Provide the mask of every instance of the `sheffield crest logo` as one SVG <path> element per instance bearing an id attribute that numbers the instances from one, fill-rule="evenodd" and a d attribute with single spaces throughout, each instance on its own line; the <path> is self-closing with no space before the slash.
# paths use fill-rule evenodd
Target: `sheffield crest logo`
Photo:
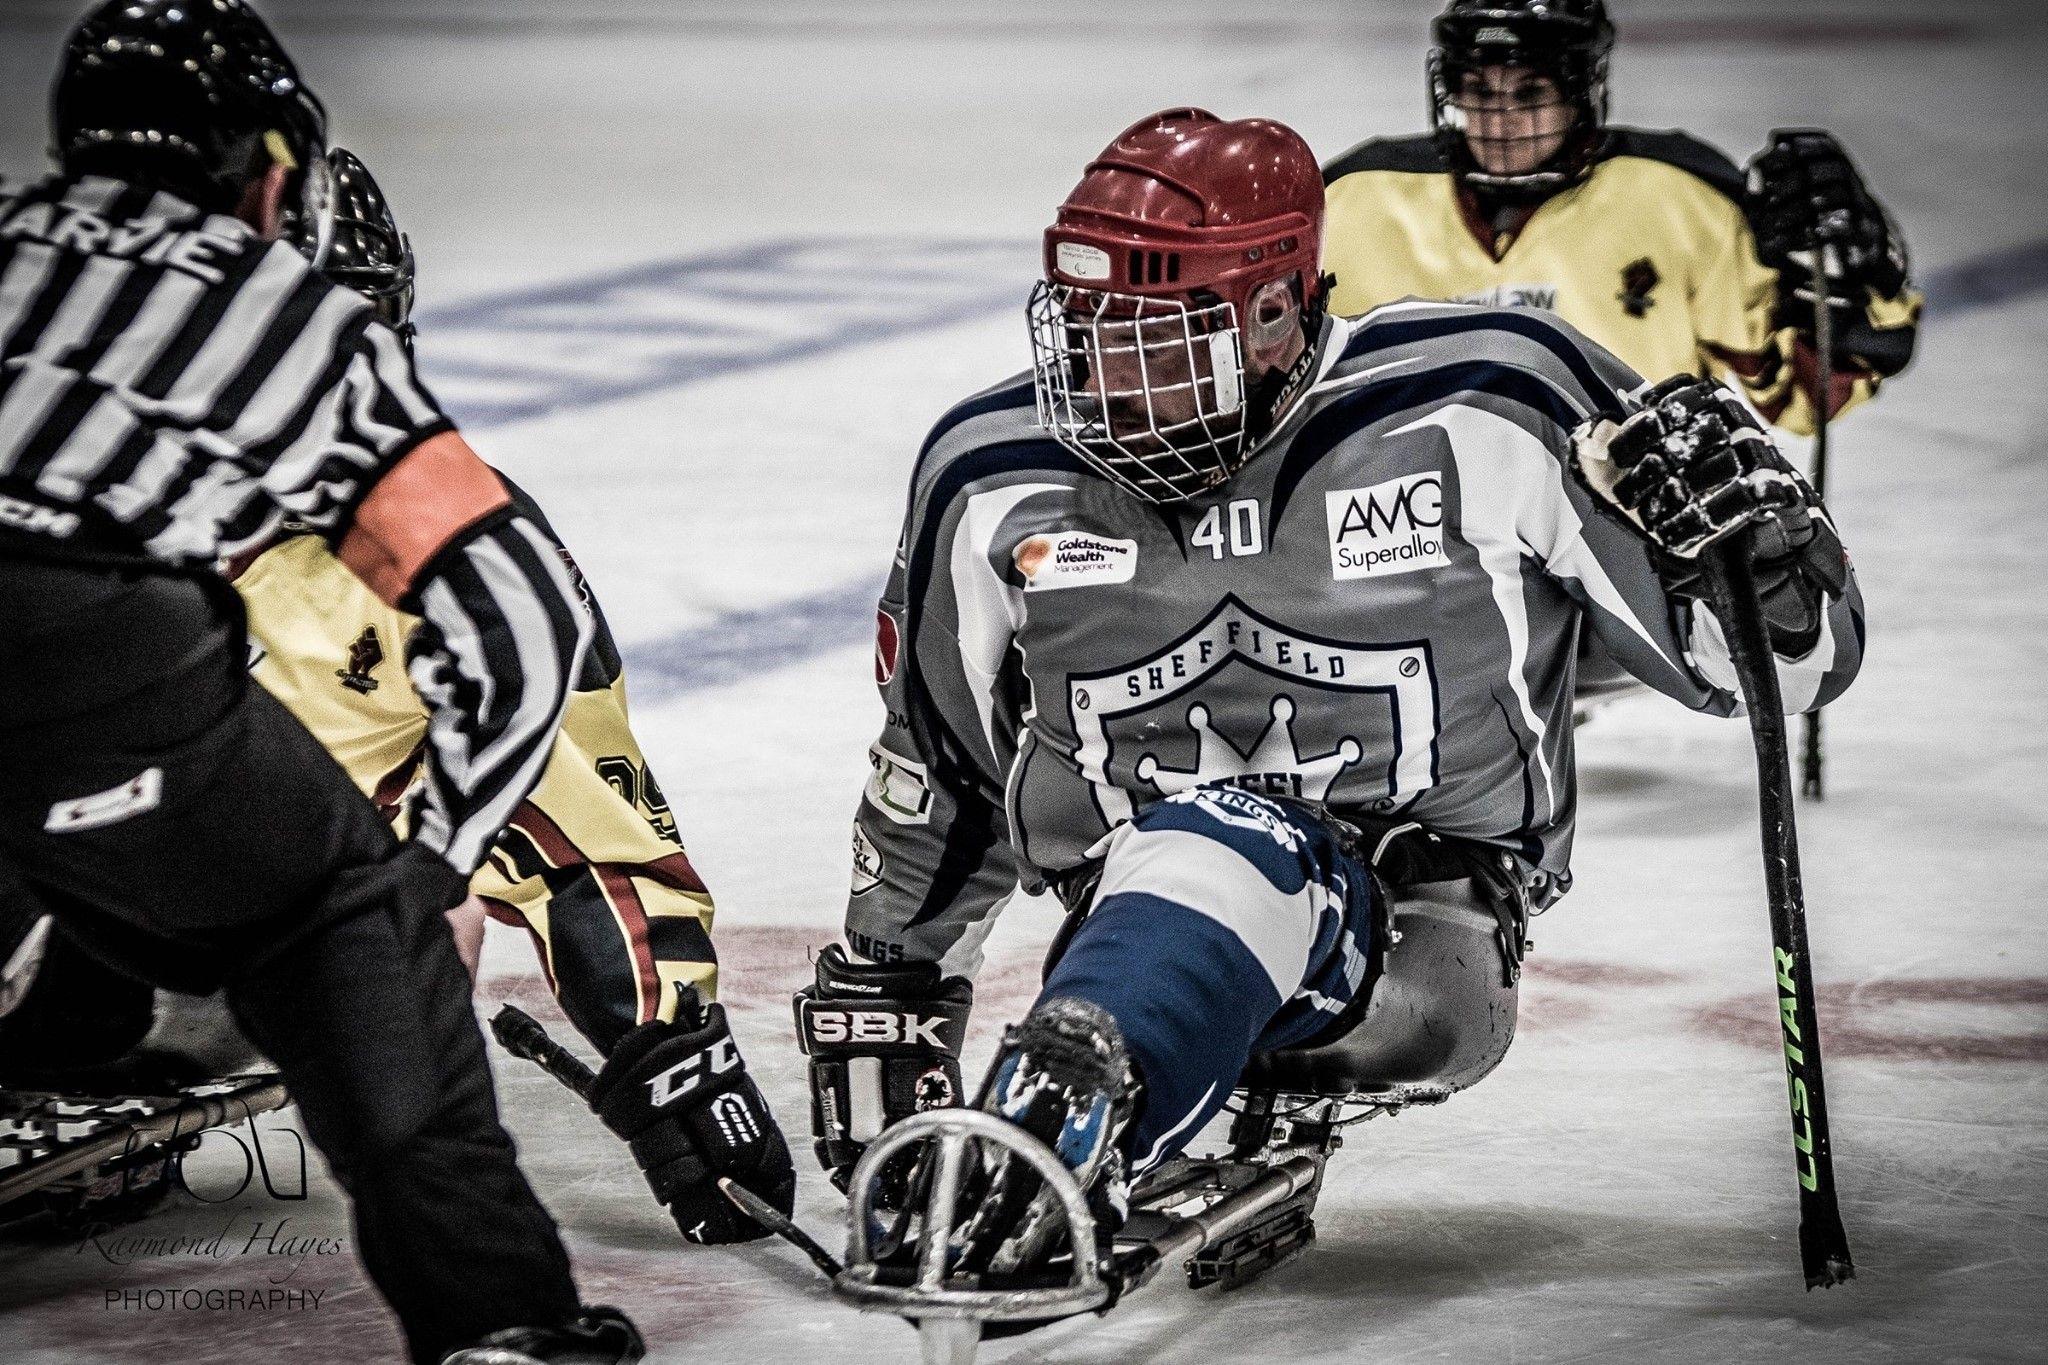
<path id="1" fill-rule="evenodd" d="M 1333 577 L 1338 580 L 1397 575 L 1447 564 L 1442 474 L 1431 471 L 1385 481 L 1365 488 L 1331 491 L 1325 494 Z"/>
<path id="2" fill-rule="evenodd" d="M 1155 798 L 1212 786 L 1311 799 L 1400 800 L 1436 782 L 1436 673 L 1428 641 L 1358 643 L 1323 639 L 1281 624 L 1227 595 L 1211 614 L 1181 637 L 1113 670 L 1069 677 L 1068 716 L 1078 742 L 1072 758 L 1108 827 L 1132 817 L 1137 806 Z"/>

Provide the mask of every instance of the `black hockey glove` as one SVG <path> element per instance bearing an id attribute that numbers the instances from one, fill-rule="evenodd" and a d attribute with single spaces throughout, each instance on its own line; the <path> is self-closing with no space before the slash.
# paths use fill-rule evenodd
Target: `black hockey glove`
<path id="1" fill-rule="evenodd" d="M 865 1146 L 888 1125 L 913 1113 L 963 1104 L 959 1058 L 972 1002 L 972 985 L 963 978 L 941 978 L 937 964 L 872 964 L 854 961 L 835 943 L 818 955 L 816 984 L 797 992 L 794 1001 L 799 1044 L 810 1060 L 813 1132 L 819 1162 L 843 1190 Z M 907 1164 L 884 1189 L 897 1188 L 907 1175 Z"/>
<path id="2" fill-rule="evenodd" d="M 1680 375 L 1653 388 L 1644 396 L 1645 408 L 1617 427 L 1606 421 L 1582 430 L 1575 439 L 1578 468 L 1595 492 L 1623 513 L 1652 542 L 1660 574 L 1673 594 L 1703 599 L 1708 595 L 1698 561 L 1702 551 L 1746 528 L 1760 596 L 1776 652 L 1787 657 L 1803 657 L 1817 642 L 1825 607 L 1824 593 L 1839 596 L 1846 586 L 1846 555 L 1812 489 L 1784 458 L 1750 412 L 1721 386 Z"/>
<path id="3" fill-rule="evenodd" d="M 1908 268 L 1904 244 L 1840 143 L 1821 130 L 1777 130 L 1748 167 L 1749 214 L 1762 262 L 1780 272 L 1779 324 L 1814 333 L 1814 246 L 1817 239 L 1826 247 L 1828 294 L 1839 334 L 1846 334 L 1862 317 L 1863 289 L 1885 298 L 1896 297 L 1906 282 Z"/>
<path id="4" fill-rule="evenodd" d="M 660 1203 L 665 1204 L 687 1241 L 716 1244 L 754 1240 L 768 1232 L 736 1208 L 716 1187 L 718 1177 L 729 1176 L 787 1215 L 793 1208 L 795 1173 L 787 1145 L 759 1089 L 748 1074 L 730 1034 L 722 1006 L 698 1007 L 694 990 L 685 991 L 676 1022 L 655 1021 L 638 1026 L 618 1042 L 592 1086 L 589 1103 L 600 1119 L 628 1144 Z"/>

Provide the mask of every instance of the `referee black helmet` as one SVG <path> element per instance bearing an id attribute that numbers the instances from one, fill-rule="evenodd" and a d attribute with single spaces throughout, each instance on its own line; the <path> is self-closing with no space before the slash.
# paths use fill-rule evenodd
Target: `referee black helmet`
<path id="1" fill-rule="evenodd" d="M 211 212 L 234 212 L 249 183 L 279 164 L 292 173 L 285 202 L 318 214 L 326 179 L 326 113 L 268 26 L 243 0 L 106 0 L 84 17 L 70 35 L 52 94 L 53 154 L 66 175 L 100 174 L 169 191 Z"/>

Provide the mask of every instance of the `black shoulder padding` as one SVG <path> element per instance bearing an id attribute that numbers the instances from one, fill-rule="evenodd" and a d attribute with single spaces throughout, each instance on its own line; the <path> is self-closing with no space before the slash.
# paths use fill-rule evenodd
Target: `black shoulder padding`
<path id="1" fill-rule="evenodd" d="M 1742 170 L 1715 148 L 1681 131 L 1615 127 L 1610 129 L 1607 143 L 1601 153 L 1601 159 L 1630 156 L 1661 162 L 1685 171 L 1708 183 L 1739 204 L 1747 202 L 1746 178 Z"/>
<path id="2" fill-rule="evenodd" d="M 1326 186 L 1346 175 L 1363 171 L 1382 171 L 1426 174 L 1446 171 L 1431 134 L 1421 134 L 1409 137 L 1370 139 L 1355 146 L 1323 167 Z"/>

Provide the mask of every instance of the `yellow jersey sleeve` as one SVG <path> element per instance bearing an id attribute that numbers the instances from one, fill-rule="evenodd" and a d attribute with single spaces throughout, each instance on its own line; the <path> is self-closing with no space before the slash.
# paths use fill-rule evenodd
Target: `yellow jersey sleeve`
<path id="1" fill-rule="evenodd" d="M 717 964 L 710 936 L 714 902 L 686 855 L 662 792 L 628 723 L 624 676 L 572 695 L 554 751 L 537 788 L 517 812 L 472 884 L 495 917 L 530 931 L 552 987 L 577 1028 L 604 1050 L 636 1024 L 675 1017 L 678 985 L 694 986 L 707 1000 L 716 994 Z"/>
<path id="2" fill-rule="evenodd" d="M 577 1028 L 604 1050 L 637 1023 L 675 1016 L 677 984 L 691 985 L 710 998 L 717 985 L 716 956 L 710 941 L 713 901 L 688 859 L 662 792 L 629 725 L 623 668 L 600 612 L 598 633 L 540 780 L 471 881 L 494 917 L 529 931 L 552 989 Z M 262 553 L 235 581 L 248 611 L 252 675 L 299 719 L 389 818 L 398 819 L 404 794 L 417 775 L 426 731 L 425 711 L 405 672 L 405 644 L 418 619 L 385 605 L 314 535 L 290 537 Z"/>
<path id="3" fill-rule="evenodd" d="M 247 611 L 252 676 L 289 709 L 390 819 L 417 772 L 427 727 L 425 711 L 407 676 L 403 650 L 417 619 L 385 604 L 335 557 L 320 536 L 298 534 L 265 549 L 234 581 Z"/>
<path id="4" fill-rule="evenodd" d="M 1779 277 L 1759 260 L 1744 210 L 1741 172 L 1722 155 L 1684 134 L 1616 130 L 1607 152 L 1581 182 L 1550 197 L 1509 231 L 1488 224 L 1442 163 L 1430 137 L 1376 140 L 1358 146 L 1326 166 L 1325 268 L 1336 276 L 1330 307 L 1348 317 L 1406 297 L 1550 310 L 1653 382 L 1676 374 L 1721 375 L 1740 385 L 1768 418 L 1797 432 L 1811 430 L 1816 357 L 1792 329 L 1776 327 Z M 1847 337 L 1830 395 L 1837 411 L 1871 395 L 1882 375 L 1858 359 Z M 1868 330 L 1911 328 L 1919 302 L 1910 291 L 1898 301 L 1870 300 Z M 1892 331 L 1889 349 L 1910 354 L 1911 332 Z"/>
<path id="5" fill-rule="evenodd" d="M 1695 310 L 1700 318 L 1701 374 L 1715 374 L 1740 385 L 1764 418 L 1795 435 L 1810 435 L 1815 431 L 1820 366 L 1815 341 L 1794 328 L 1777 326 L 1780 276 L 1758 259 L 1755 239 L 1747 220 L 1737 211 L 1729 224 L 1723 247 L 1706 266 Z M 1827 395 L 1831 417 L 1872 398 L 1888 372 L 1896 372 L 1911 353 L 1922 306 L 1921 294 L 1909 284 L 1893 299 L 1866 289 L 1861 326 L 1838 338 Z M 1888 353 L 1900 359 L 1880 365 L 1859 354 L 1859 347 L 1871 354 Z"/>

